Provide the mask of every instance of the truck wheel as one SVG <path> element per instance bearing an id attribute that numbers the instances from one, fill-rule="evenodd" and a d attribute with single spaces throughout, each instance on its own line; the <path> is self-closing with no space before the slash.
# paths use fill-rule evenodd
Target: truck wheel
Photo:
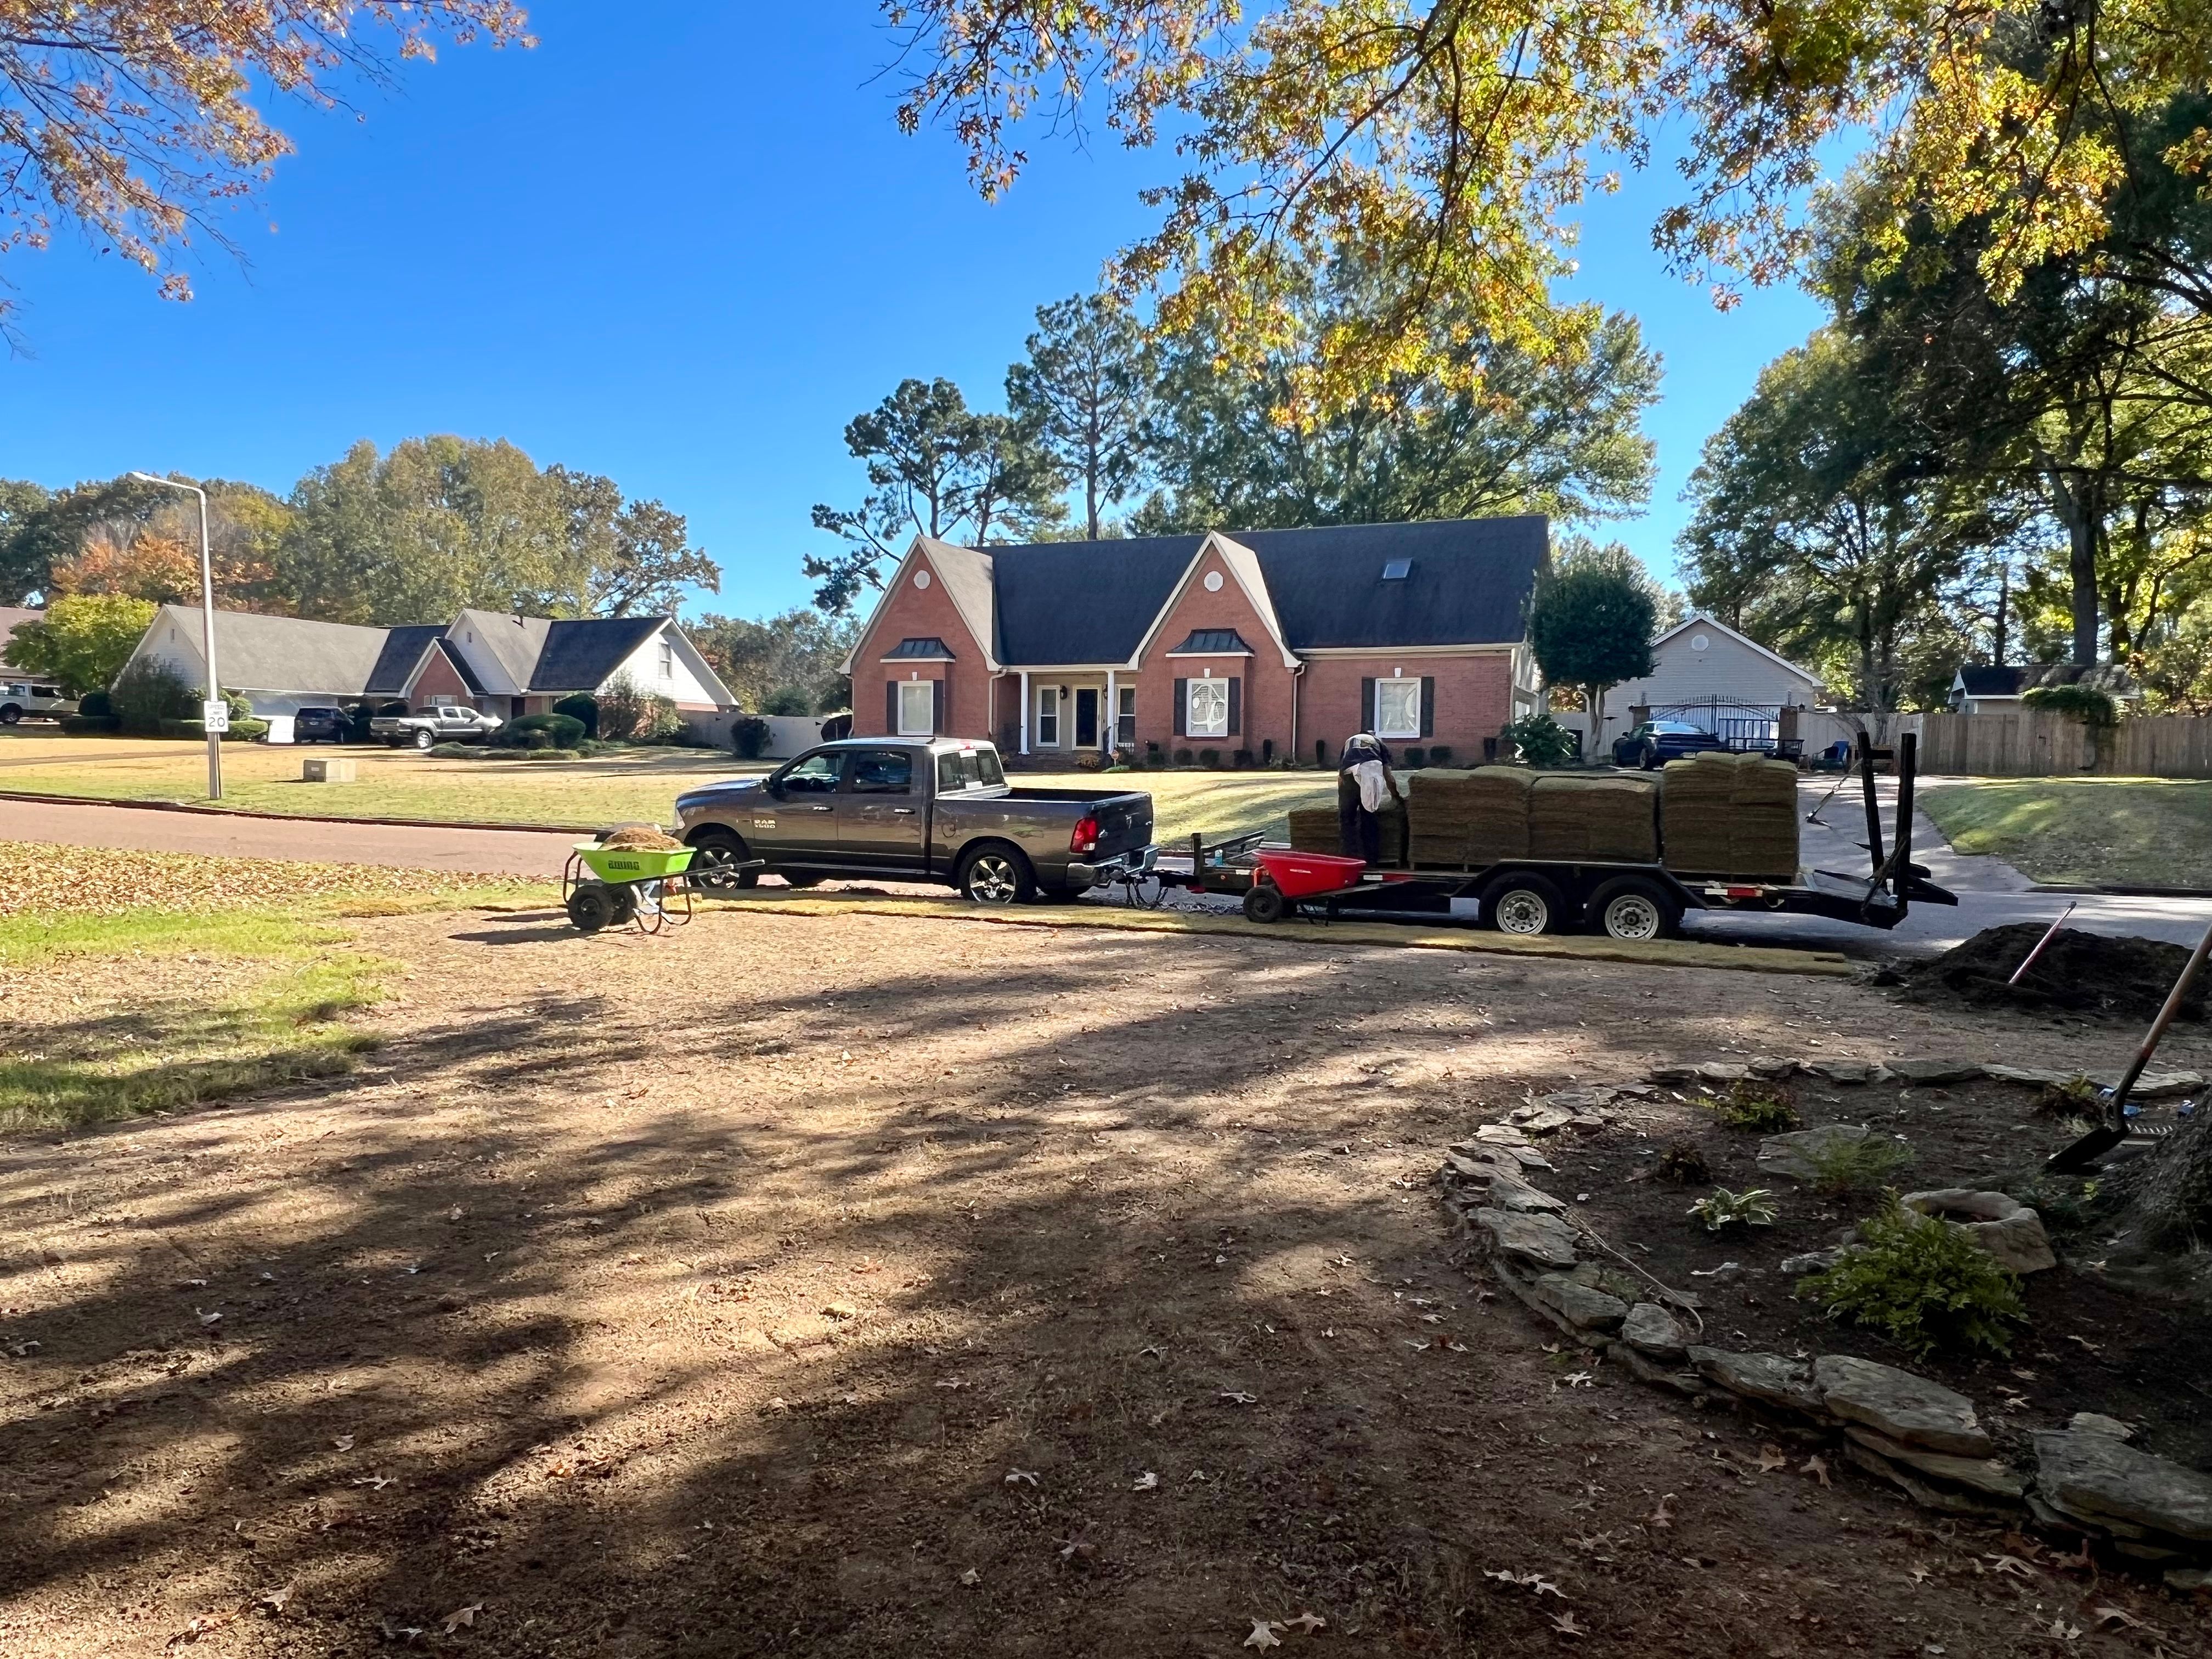
<path id="1" fill-rule="evenodd" d="M 1289 911 L 1288 902 L 1280 890 L 1270 882 L 1256 882 L 1247 892 L 1243 901 L 1243 911 L 1247 919 L 1256 923 L 1271 924 L 1283 920 Z"/>
<path id="2" fill-rule="evenodd" d="M 1591 931 L 1620 940 L 1638 942 L 1673 937 L 1680 927 L 1680 906 L 1660 884 L 1645 878 L 1620 877 L 1602 885 L 1592 897 L 1589 912 Z"/>
<path id="3" fill-rule="evenodd" d="M 957 889 L 969 901 L 982 904 L 1004 905 L 1030 902 L 1036 892 L 1035 879 L 1027 858 L 1019 849 L 1007 844 L 993 842 L 969 850 L 963 856 L 957 872 Z"/>
<path id="4" fill-rule="evenodd" d="M 580 932 L 592 933 L 601 930 L 617 919 L 617 906 L 612 890 L 600 884 L 588 882 L 576 886 L 567 902 L 566 909 L 572 924 Z"/>
<path id="5" fill-rule="evenodd" d="M 430 731 L 416 731 L 411 738 L 412 746 L 418 750 L 427 750 L 433 747 L 435 740 Z"/>
<path id="6" fill-rule="evenodd" d="M 1519 936 L 1535 936 L 1559 931 L 1564 924 L 1567 908 L 1558 888 L 1544 877 L 1533 874 L 1508 874 L 1492 883 L 1482 896 L 1480 908 L 1482 923 L 1497 931 Z"/>
<path id="7" fill-rule="evenodd" d="M 21 708 L 13 704 L 0 707 L 0 725 L 14 726 L 21 720 L 22 714 Z"/>
<path id="8" fill-rule="evenodd" d="M 741 839 L 727 831 L 710 830 L 696 834 L 690 843 L 696 850 L 687 878 L 706 892 L 718 894 L 753 888 L 757 884 L 759 872 L 753 870 L 734 870 L 731 866 L 748 861 L 748 852 Z"/>

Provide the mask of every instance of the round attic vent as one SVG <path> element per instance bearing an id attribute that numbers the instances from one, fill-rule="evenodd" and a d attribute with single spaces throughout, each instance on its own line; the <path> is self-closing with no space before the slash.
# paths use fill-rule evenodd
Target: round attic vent
<path id="1" fill-rule="evenodd" d="M 1223 575 L 1218 570 L 1206 572 L 1203 583 L 1206 591 L 1212 592 L 1219 592 L 1223 586 Z"/>
<path id="2" fill-rule="evenodd" d="M 914 577 L 914 585 L 916 589 L 927 589 L 931 584 L 931 574 L 927 568 L 915 571 Z"/>
<path id="3" fill-rule="evenodd" d="M 1690 641 L 1691 647 L 1693 651 L 1702 652 L 1707 650 L 1710 645 L 1709 637 L 1702 633 L 1692 636 Z"/>

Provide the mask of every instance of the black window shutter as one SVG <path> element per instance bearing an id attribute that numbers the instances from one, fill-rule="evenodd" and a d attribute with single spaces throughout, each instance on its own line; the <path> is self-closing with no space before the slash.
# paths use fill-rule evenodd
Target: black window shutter
<path id="1" fill-rule="evenodd" d="M 1173 734 L 1177 737 L 1186 736 L 1188 729 L 1188 681 L 1185 678 L 1174 680 L 1174 720 Z"/>
<path id="2" fill-rule="evenodd" d="M 1435 727 L 1435 708 L 1436 682 L 1434 677 L 1424 676 L 1421 682 L 1419 724 L 1419 735 L 1425 738 L 1432 737 Z"/>
<path id="3" fill-rule="evenodd" d="M 900 730 L 899 715 L 900 689 L 898 681 L 893 680 L 887 682 L 886 690 L 887 694 L 886 735 L 897 735 Z"/>
<path id="4" fill-rule="evenodd" d="M 1228 682 L 1228 713 L 1227 732 L 1231 737 L 1241 734 L 1241 677 L 1231 677 Z"/>
<path id="5" fill-rule="evenodd" d="M 1373 732 L 1378 724 L 1376 712 L 1376 685 L 1374 678 L 1364 678 L 1361 681 L 1361 696 L 1360 730 Z"/>
<path id="6" fill-rule="evenodd" d="M 947 730 L 946 712 L 948 684 L 946 680 L 940 678 L 933 682 L 933 735 L 943 735 Z"/>

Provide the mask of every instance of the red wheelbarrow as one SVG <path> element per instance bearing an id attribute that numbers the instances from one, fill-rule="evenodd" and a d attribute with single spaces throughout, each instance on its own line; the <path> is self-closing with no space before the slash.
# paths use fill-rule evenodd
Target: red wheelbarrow
<path id="1" fill-rule="evenodd" d="M 1258 922 L 1273 923 L 1294 912 L 1301 902 L 1336 898 L 1357 893 L 1373 893 L 1379 886 L 1425 880 L 1418 872 L 1370 869 L 1361 859 L 1264 847 L 1252 851 L 1254 870 L 1242 903 L 1246 917 Z"/>

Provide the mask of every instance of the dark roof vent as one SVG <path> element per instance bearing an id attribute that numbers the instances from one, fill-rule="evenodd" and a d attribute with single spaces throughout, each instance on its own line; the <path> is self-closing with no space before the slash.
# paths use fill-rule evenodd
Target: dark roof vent
<path id="1" fill-rule="evenodd" d="M 935 636 L 906 637 L 886 656 L 885 660 L 953 660 L 953 654 L 940 638 Z"/>
<path id="2" fill-rule="evenodd" d="M 1405 580 L 1411 575 L 1412 560 L 1406 558 L 1388 560 L 1382 568 L 1382 579 L 1385 580 Z"/>

